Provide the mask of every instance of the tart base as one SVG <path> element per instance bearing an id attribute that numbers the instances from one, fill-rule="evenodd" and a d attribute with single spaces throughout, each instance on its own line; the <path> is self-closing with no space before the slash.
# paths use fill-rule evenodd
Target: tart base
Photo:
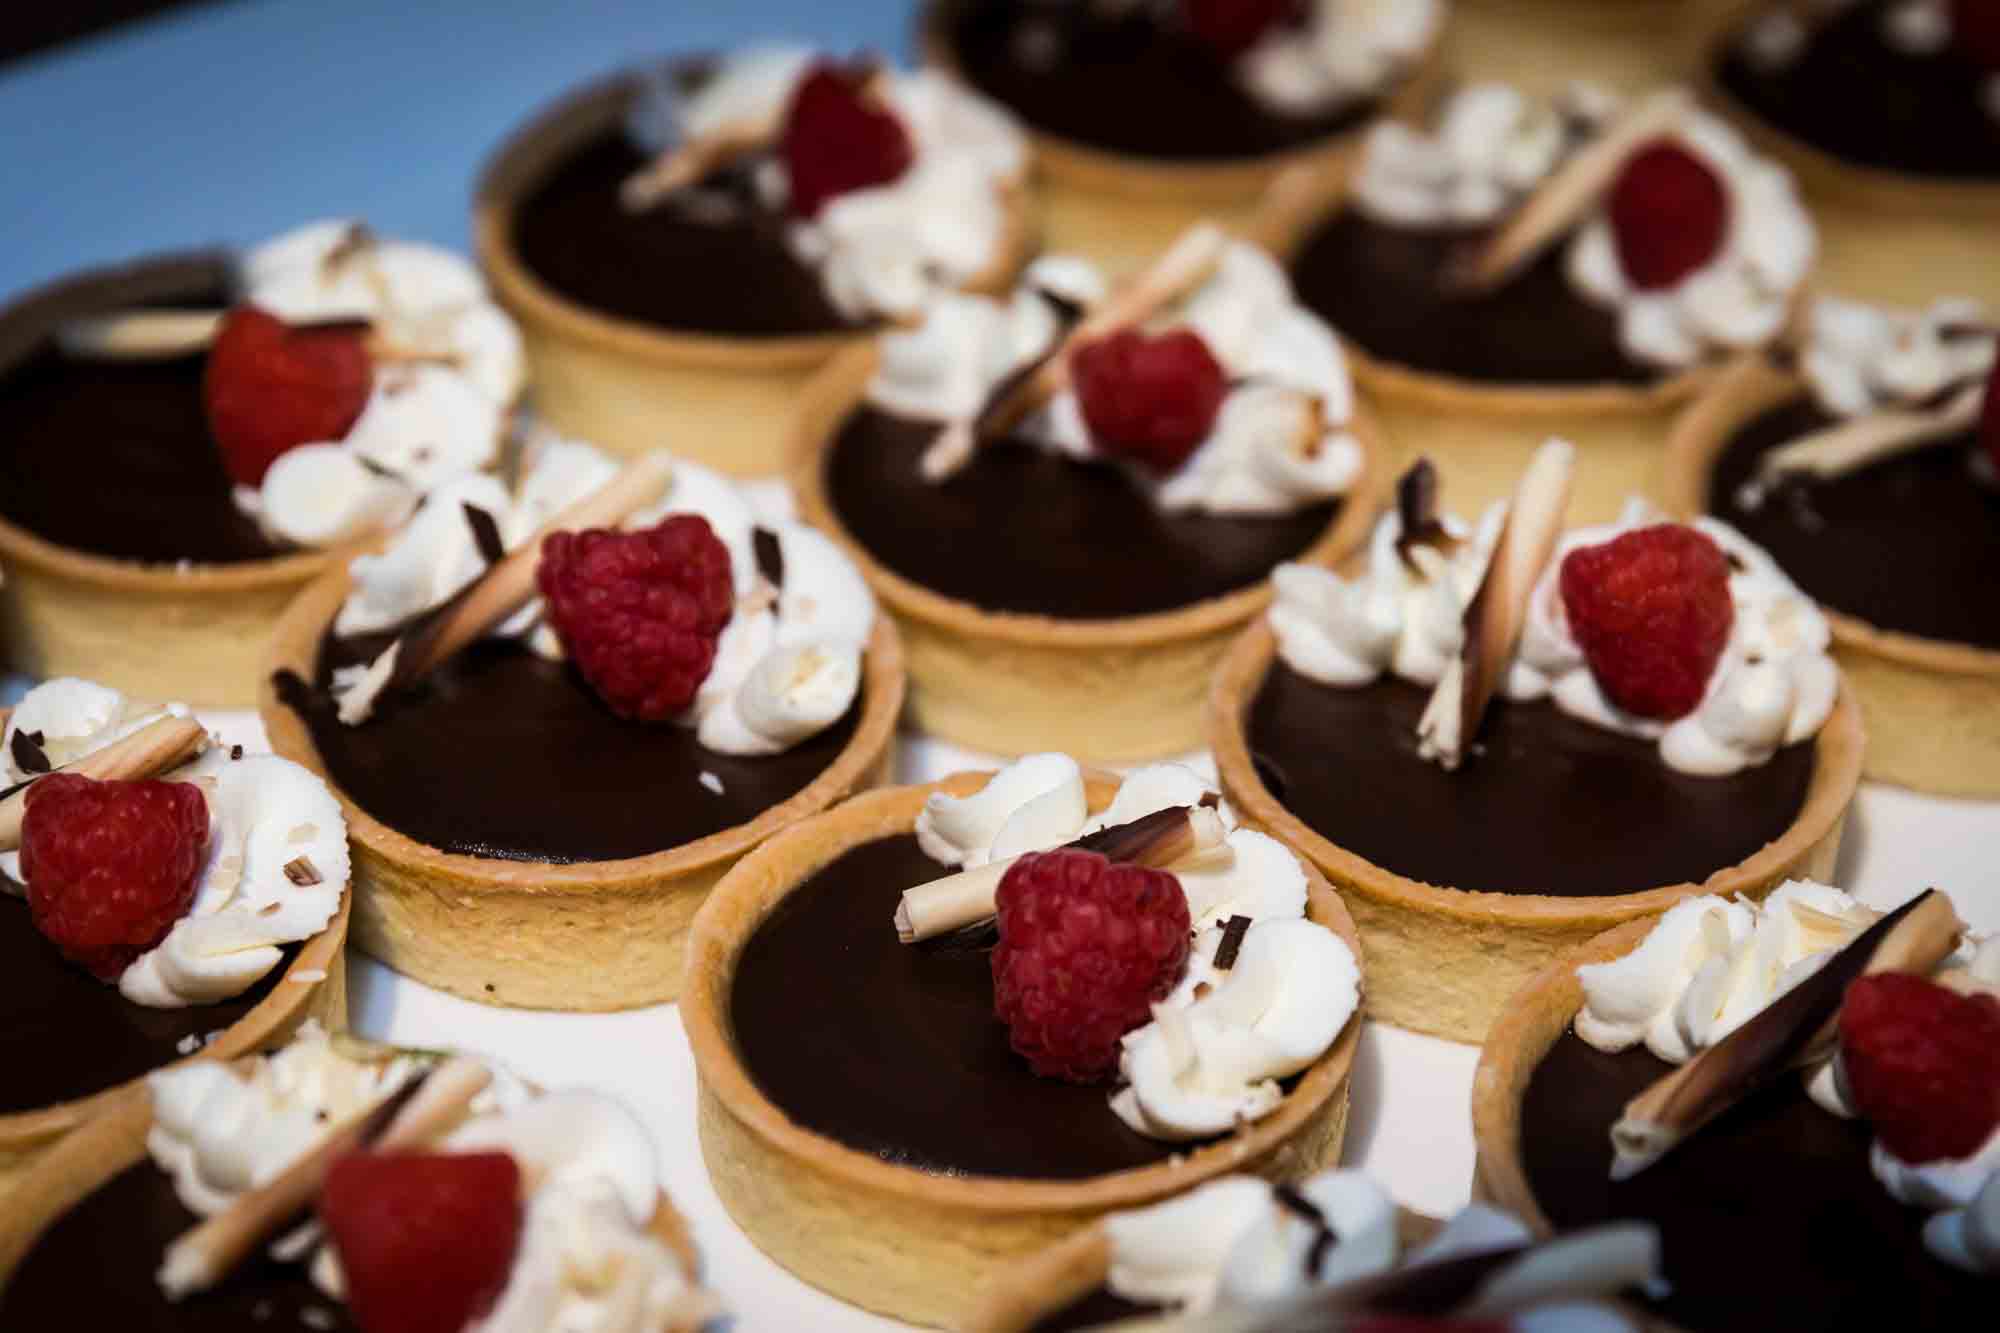
<path id="1" fill-rule="evenodd" d="M 1369 960 L 1368 1015 L 1377 1020 L 1450 1040 L 1480 1043 L 1514 991 L 1575 945 L 1621 923 L 1656 917 L 1682 898 L 1707 892 L 1760 898 L 1788 878 L 1831 878 L 1848 809 L 1860 777 L 1863 727 L 1850 690 L 1844 694 L 1817 737 L 1814 770 L 1803 808 L 1785 833 L 1740 864 L 1718 870 L 1702 883 L 1638 888 L 1626 894 L 1592 897 L 1470 891 L 1421 883 L 1385 870 L 1334 844 L 1287 810 L 1266 786 L 1250 758 L 1246 718 L 1276 654 L 1275 637 L 1262 619 L 1235 644 L 1215 681 L 1210 703 L 1210 739 L 1225 792 L 1241 811 L 1305 855 L 1339 891 L 1356 922 Z"/>
<path id="2" fill-rule="evenodd" d="M 345 810 L 353 851 L 354 939 L 357 947 L 407 976 L 466 999 L 497 1006 L 600 1012 L 671 1002 L 683 987 L 686 934 L 704 898 L 739 857 L 778 830 L 886 778 L 892 767 L 895 726 L 903 695 L 902 650 L 893 623 L 880 616 L 865 657 L 860 720 L 845 749 L 812 783 L 752 821 L 659 853 L 622 860 L 563 864 L 492 859 L 442 852 L 391 829 L 359 807 L 329 779 Z M 280 700 L 274 681 L 280 670 L 315 680 L 320 642 L 352 582 L 344 565 L 312 585 L 293 604 L 278 627 L 264 672 L 259 711 L 274 751 L 328 777 L 304 720 Z"/>
<path id="3" fill-rule="evenodd" d="M 961 774 L 927 786 L 897 787 L 869 793 L 772 840 L 733 869 L 705 907 L 689 939 L 690 982 L 682 1010 L 700 1081 L 699 1123 L 703 1156 L 718 1194 L 735 1221 L 767 1255 L 813 1285 L 863 1308 L 930 1326 L 962 1327 L 975 1309 L 979 1282 L 1000 1266 L 1056 1242 L 1109 1211 L 1152 1203 L 1225 1173 L 1246 1172 L 1296 1181 L 1337 1159 L 1346 1119 L 1348 1083 L 1361 1025 L 1355 1020 L 1271 1115 L 1236 1135 L 1148 1167 L 1071 1181 L 947 1177 L 887 1163 L 801 1128 L 762 1095 L 735 1051 L 730 1018 L 731 991 L 740 954 L 759 926 L 792 889 L 853 846 L 911 830 L 926 797 L 935 790 L 965 795 L 983 786 L 986 774 Z M 1345 911 L 1326 883 L 1309 868 L 1309 914 L 1360 950 Z M 1117 779 L 1093 774 L 1087 780 L 1090 807 L 1102 810 L 1116 791 Z"/>
<path id="4" fill-rule="evenodd" d="M 2000 798 L 2000 652 L 1882 629 L 1850 615 L 1822 606 L 1833 633 L 1835 658 L 1860 709 L 1869 739 L 1863 770 L 1866 777 L 1934 795 L 1989 799 Z M 1664 460 L 1666 497 L 1670 510 L 1685 518 L 1707 513 L 1710 478 L 1716 462 L 1740 428 L 1766 411 L 1804 391 L 1803 381 L 1756 361 L 1737 368 L 1677 421 Z"/>
<path id="5" fill-rule="evenodd" d="M 1625 93 L 1641 92 L 1660 84 L 1685 78 L 1696 58 L 1699 12 L 1713 0 L 1454 0 L 1448 42 L 1454 68 L 1473 78 L 1506 82 L 1532 94 L 1558 94 L 1580 77 Z"/>
<path id="6" fill-rule="evenodd" d="M 884 567 L 846 529 L 828 501 L 823 473 L 825 454 L 841 423 L 861 399 L 875 364 L 875 351 L 861 348 L 829 365 L 808 391 L 792 459 L 792 480 L 801 516 L 837 541 L 863 573 L 901 631 L 910 672 L 910 717 L 927 734 L 990 753 L 1010 756 L 1058 749 L 1090 762 L 1126 763 L 1186 753 L 1201 746 L 1203 702 L 1210 680 L 1236 632 L 1270 602 L 1268 578 L 1240 591 L 1165 613 L 1101 620 L 1073 620 L 986 611 L 920 586 Z M 1353 432 L 1365 444 L 1365 463 L 1328 532 L 1295 559 L 1321 563 L 1336 562 L 1365 541 L 1387 486 L 1380 437 L 1372 421 L 1357 409 Z"/>
<path id="7" fill-rule="evenodd" d="M 476 191 L 473 221 L 474 251 L 497 296 L 520 326 L 531 371 L 537 415 L 556 430 L 625 457 L 664 447 L 677 455 L 732 475 L 757 477 L 782 471 L 799 397 L 813 374 L 839 353 L 870 342 L 870 330 L 761 339 L 679 333 L 595 312 L 550 289 L 523 264 L 514 240 L 514 214 L 521 200 L 569 151 L 622 117 L 636 76 L 627 72 L 591 84 L 539 113 L 505 142 L 484 167 Z M 1002 290 L 1031 256 L 1035 241 L 1024 191 L 1010 193 L 1011 225 L 990 267 L 964 286 L 969 291 Z"/>

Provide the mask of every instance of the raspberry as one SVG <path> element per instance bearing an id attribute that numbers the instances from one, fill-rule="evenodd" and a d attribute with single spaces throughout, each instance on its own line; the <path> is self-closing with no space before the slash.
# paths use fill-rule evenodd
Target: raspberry
<path id="1" fill-rule="evenodd" d="M 1665 720 L 1682 717 L 1697 707 L 1729 637 L 1734 617 L 1727 558 L 1710 538 L 1689 526 L 1661 524 L 1631 531 L 1605 543 L 1572 551 L 1562 562 L 1558 581 L 1568 624 L 1600 688 L 1615 706 L 1639 716 Z"/>
<path id="2" fill-rule="evenodd" d="M 1162 476 L 1180 466 L 1210 433 L 1227 391 L 1226 374 L 1201 337 L 1191 330 L 1176 330 L 1151 338 L 1129 328 L 1080 346 L 1072 353 L 1071 367 L 1080 407 L 1097 446 L 1105 452 L 1128 457 Z"/>
<path id="3" fill-rule="evenodd" d="M 1963 995 L 1920 977 L 1894 972 L 1859 977 L 1846 991 L 1839 1019 L 1842 1070 L 1858 1112 L 1873 1125 L 1879 1140 L 1900 1159 L 1911 1164 L 1967 1157 L 1978 1151 L 2000 1125 L 2000 1001 L 1990 995 Z"/>
<path id="4" fill-rule="evenodd" d="M 371 391 L 372 365 L 358 325 L 295 328 L 256 306 L 240 305 L 227 312 L 209 355 L 202 388 L 209 424 L 230 476 L 240 484 L 257 487 L 276 458 L 301 444 L 342 440 L 363 411 Z"/>
<path id="5" fill-rule="evenodd" d="M 829 63 L 821 61 L 804 75 L 794 92 L 781 133 L 779 149 L 790 183 L 789 207 L 796 216 L 816 217 L 827 202 L 844 193 L 893 182 L 907 170 L 914 155 L 909 135 L 894 113 L 864 97 L 859 79 Z"/>
<path id="6" fill-rule="evenodd" d="M 1023 856 L 1007 871 L 995 893 L 1000 940 L 992 956 L 996 1014 L 1009 1028 L 1012 1048 L 1028 1060 L 1035 1074 L 1082 1083 L 1099 1081 L 1116 1071 L 1121 1036 L 1148 1021 L 1151 1004 L 1169 994 L 1183 973 L 1189 949 L 1190 918 L 1185 895 L 1175 877 L 1162 870 L 1111 862 L 1098 853 L 1060 849 Z"/>
<path id="7" fill-rule="evenodd" d="M 335 1246 L 346 1284 L 346 1299 L 357 1324 L 369 1333 L 460 1333 L 489 1310 L 508 1282 L 521 1228 L 520 1168 L 507 1153 L 360 1152 L 339 1157 L 328 1170 L 318 1209 Z"/>
<path id="8" fill-rule="evenodd" d="M 1609 216 L 1622 269 L 1635 287 L 1646 290 L 1670 287 L 1710 261 L 1721 250 L 1730 214 L 1730 200 L 1723 182 L 1709 166 L 1688 150 L 1664 139 L 1639 148 L 1624 164 L 1609 193 Z"/>
<path id="9" fill-rule="evenodd" d="M 1952 28 L 1955 45 L 1980 68 L 1989 71 L 2000 70 L 2000 6 L 1989 0 L 1952 0 L 1951 9 Z"/>
<path id="10" fill-rule="evenodd" d="M 1988 379 L 1982 407 L 1981 417 L 1976 429 L 1978 442 L 1983 447 L 1997 474 L 2000 474 L 2000 364 L 1996 364 Z"/>
<path id="11" fill-rule="evenodd" d="M 51 773 L 29 786 L 22 824 L 21 863 L 33 923 L 66 957 L 106 981 L 115 981 L 132 962 L 158 944 L 191 907 L 208 842 L 209 814 L 202 790 L 189 783 L 161 781 L 98 781 L 73 774 Z"/>
<path id="12" fill-rule="evenodd" d="M 1249 49 L 1271 29 L 1296 17 L 1299 11 L 1298 0 L 1181 0 L 1181 13 L 1185 24 L 1195 37 L 1222 58 L 1229 59 Z"/>
<path id="13" fill-rule="evenodd" d="M 599 529 L 551 535 L 543 545 L 536 577 L 551 623 L 576 667 L 615 714 L 644 722 L 670 719 L 687 709 L 712 667 L 718 639 L 732 615 L 734 597 L 730 554 L 703 517 L 676 513 L 649 530 L 628 533 Z"/>

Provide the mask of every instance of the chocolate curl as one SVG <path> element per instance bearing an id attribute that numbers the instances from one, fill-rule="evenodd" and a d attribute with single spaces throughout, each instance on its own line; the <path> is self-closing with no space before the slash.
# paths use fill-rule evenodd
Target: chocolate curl
<path id="1" fill-rule="evenodd" d="M 67 354 L 75 358 L 114 361 L 168 360 L 206 352 L 214 343 L 227 311 L 165 308 L 129 310 L 76 318 L 57 326 L 55 342 Z M 377 364 L 425 364 L 459 365 L 459 356 L 447 347 L 406 341 L 365 319 L 343 319 L 292 324 L 295 329 L 351 327 L 363 333 L 368 356 Z"/>
<path id="2" fill-rule="evenodd" d="M 1967 385 L 1936 406 L 1884 409 L 1822 428 L 1763 456 L 1758 467 L 1759 480 L 1773 481 L 1787 475 L 1806 475 L 1820 479 L 1832 479 L 1973 428 L 1980 419 L 1985 384 L 1978 382 Z"/>
<path id="3" fill-rule="evenodd" d="M 1678 127 L 1694 105 L 1685 89 L 1660 90 L 1631 105 L 1548 175 L 1500 228 L 1444 272 L 1446 289 L 1468 294 L 1484 292 L 1506 281 L 1574 225 L 1600 200 L 1634 149 Z"/>
<path id="4" fill-rule="evenodd" d="M 1539 449 L 1517 487 L 1484 576 L 1464 615 L 1463 643 L 1459 656 L 1449 663 L 1418 722 L 1419 752 L 1451 771 L 1457 768 L 1471 745 L 1518 642 L 1532 593 L 1558 542 L 1569 497 L 1574 461 L 1574 446 L 1552 439 Z"/>
<path id="5" fill-rule="evenodd" d="M 198 756 L 209 744 L 208 732 L 192 718 L 166 717 L 157 720 L 138 731 L 56 770 L 101 781 L 146 779 L 173 769 Z M 34 783 L 48 774 L 39 774 L 0 793 L 0 852 L 19 848 L 26 802 Z"/>
<path id="6" fill-rule="evenodd" d="M 1463 540 L 1448 533 L 1438 514 L 1438 496 L 1439 486 L 1435 465 L 1427 458 L 1420 458 L 1399 478 L 1396 498 L 1401 532 L 1396 543 L 1397 554 L 1406 566 L 1416 569 L 1412 551 L 1422 546 L 1433 549 L 1448 557 L 1463 545 Z"/>
<path id="7" fill-rule="evenodd" d="M 1161 869 L 1207 852 L 1224 843 L 1228 832 L 1216 810 L 1206 806 L 1175 806 L 1082 837 L 1053 850 L 1079 850 L 1099 853 L 1112 861 Z M 995 894 L 1004 875 L 1019 860 L 1018 856 L 966 870 L 905 891 L 893 916 L 900 942 L 911 945 L 995 916 Z"/>
<path id="8" fill-rule="evenodd" d="M 1824 965 L 1720 1041 L 1631 1100 L 1610 1132 L 1615 1152 L 1611 1173 L 1613 1180 L 1624 1180 L 1647 1168 L 1700 1128 L 1785 1071 L 1824 1060 L 1837 1048 L 1837 1018 L 1848 985 L 1860 976 L 1884 972 L 1928 973 L 1957 947 L 1963 928 L 1946 895 L 1932 889 L 1885 916 L 1826 961 Z"/>
<path id="9" fill-rule="evenodd" d="M 480 1061 L 455 1056 L 342 1123 L 271 1181 L 238 1197 L 230 1206 L 182 1235 L 167 1248 L 157 1279 L 169 1301 L 212 1288 L 316 1199 L 333 1162 L 345 1153 L 363 1148 L 385 1151 L 420 1146 L 459 1123 L 477 1096 L 491 1083 L 491 1071 Z"/>
<path id="10" fill-rule="evenodd" d="M 1071 382 L 1070 356 L 1079 346 L 1141 323 L 1193 293 L 1213 276 L 1230 242 L 1229 235 L 1214 223 L 1200 222 L 1189 228 L 1155 261 L 1073 326 L 1033 367 L 970 420 L 953 421 L 942 429 L 920 461 L 920 472 L 927 481 L 940 482 L 963 468 L 971 459 L 981 440 L 1006 433 L 1063 391 Z"/>
<path id="11" fill-rule="evenodd" d="M 612 526 L 663 497 L 672 476 L 671 459 L 656 451 L 631 460 L 602 487 L 553 516 L 527 541 L 447 601 L 420 617 L 368 666 L 359 681 L 339 695 L 339 718 L 346 725 L 357 725 L 371 717 L 374 705 L 386 690 L 409 688 L 534 599 L 536 571 L 543 542 L 554 532 Z"/>

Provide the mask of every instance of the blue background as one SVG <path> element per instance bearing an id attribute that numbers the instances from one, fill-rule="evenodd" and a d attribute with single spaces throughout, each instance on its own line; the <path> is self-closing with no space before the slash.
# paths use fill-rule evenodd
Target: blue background
<path id="1" fill-rule="evenodd" d="M 866 49 L 908 55 L 915 0 L 674 0 L 670 4 L 591 0 L 569 4 L 479 3 L 474 0 L 241 0 L 180 11 L 0 68 L 0 299 L 75 268 L 179 247 L 249 243 L 318 216 L 360 216 L 383 232 L 466 248 L 472 180 L 487 154 L 540 104 L 589 78 L 672 51 L 733 46 L 758 37 L 798 36 L 840 52 Z"/>

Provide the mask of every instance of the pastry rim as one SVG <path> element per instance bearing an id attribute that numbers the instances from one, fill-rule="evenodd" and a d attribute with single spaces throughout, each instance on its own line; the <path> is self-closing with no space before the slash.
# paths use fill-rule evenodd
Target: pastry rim
<path id="1" fill-rule="evenodd" d="M 863 844 L 911 831 L 925 798 L 936 791 L 963 796 L 982 789 L 991 772 L 965 771 L 928 784 L 884 787 L 856 796 L 830 812 L 787 829 L 732 867 L 708 897 L 689 932 L 688 982 L 680 998 L 682 1021 L 694 1057 L 698 1084 L 776 1158 L 809 1162 L 811 1168 L 867 1195 L 987 1217 L 1098 1211 L 1160 1200 L 1231 1171 L 1237 1163 L 1273 1152 L 1349 1086 L 1364 1014 L 1361 1001 L 1328 1050 L 1306 1068 L 1276 1109 L 1246 1129 L 1183 1154 L 1172 1152 L 1152 1164 L 1071 1180 L 940 1174 L 887 1162 L 797 1124 L 763 1093 L 736 1052 L 725 1007 L 743 948 L 776 906 L 832 859 Z M 1340 899 L 1309 860 L 1288 847 L 1308 877 L 1309 917 L 1337 932 L 1355 957 L 1366 993 L 1365 962 L 1359 937 Z M 1088 804 L 1094 812 L 1107 806 L 1122 780 L 1101 770 L 1085 769 Z M 814 862 L 802 875 L 792 862 L 808 857 Z M 831 847 L 833 856 L 819 858 L 818 849 Z"/>
<path id="2" fill-rule="evenodd" d="M 1213 684 L 1209 704 L 1208 734 L 1222 782 L 1232 798 L 1250 816 L 1320 866 L 1334 866 L 1343 880 L 1361 886 L 1369 895 L 1440 919 L 1552 929 L 1635 915 L 1656 916 L 1681 899 L 1696 893 L 1727 894 L 1768 879 L 1839 829 L 1860 781 L 1864 738 L 1858 706 L 1844 680 L 1835 707 L 1814 738 L 1814 767 L 1802 806 L 1782 833 L 1745 859 L 1712 872 L 1705 881 L 1646 887 L 1621 894 L 1574 896 L 1462 889 L 1409 879 L 1345 849 L 1307 825 L 1272 795 L 1251 759 L 1245 720 L 1277 656 L 1276 638 L 1266 619 L 1260 619 L 1233 644 Z"/>
<path id="3" fill-rule="evenodd" d="M 891 320 L 877 315 L 851 329 L 761 337 L 676 330 L 601 312 L 562 294 L 534 274 L 519 253 L 514 234 L 519 205 L 564 158 L 568 151 L 622 113 L 632 87 L 648 67 L 636 63 L 558 94 L 519 124 L 482 164 L 475 185 L 472 224 L 474 256 L 504 306 L 516 321 L 589 348 L 646 365 L 742 372 L 810 369 L 845 348 L 867 342 Z M 1036 239 L 1030 218 L 1028 184 L 1034 165 L 1030 151 L 1019 175 L 997 187 L 1008 210 L 1007 226 L 989 265 L 958 289 L 971 292 L 997 291 L 1006 287 L 1031 256 Z"/>
<path id="4" fill-rule="evenodd" d="M 1808 391 L 1804 379 L 1754 359 L 1735 368 L 1675 421 L 1663 455 L 1662 493 L 1670 512 L 1684 519 L 1713 514 L 1707 497 L 1714 466 L 1741 429 L 1756 417 Z M 1831 627 L 1836 643 L 1925 671 L 2000 679 L 2000 650 L 1879 627 L 1856 615 L 1838 610 L 1813 598 Z"/>
<path id="5" fill-rule="evenodd" d="M 892 743 L 906 688 L 900 639 L 890 618 L 878 613 L 865 652 L 855 731 L 832 761 L 804 788 L 749 820 L 682 844 L 635 857 L 593 861 L 556 862 L 479 857 L 430 847 L 380 821 L 361 807 L 328 775 L 304 719 L 277 696 L 276 673 L 289 669 L 308 681 L 315 680 L 320 644 L 352 583 L 349 569 L 342 565 L 311 583 L 287 609 L 275 629 L 259 684 L 258 712 L 273 751 L 306 767 L 322 779 L 341 802 L 351 840 L 391 864 L 411 871 L 429 882 L 448 882 L 459 892 L 518 890 L 527 886 L 556 900 L 570 895 L 646 891 L 677 878 L 728 863 L 786 827 L 829 806 L 841 792 L 861 784 Z"/>
<path id="6" fill-rule="evenodd" d="M 893 612 L 964 637 L 1070 650 L 1141 647 L 1228 630 L 1260 612 L 1272 598 L 1268 575 L 1239 589 L 1165 611 L 1114 617 L 1067 619 L 1031 613 L 983 610 L 974 604 L 925 587 L 884 566 L 844 525 L 825 491 L 825 463 L 841 426 L 865 401 L 867 383 L 880 353 L 872 344 L 843 353 L 817 374 L 805 389 L 787 470 L 801 517 L 834 541 L 861 571 L 869 585 Z M 1348 428 L 1363 450 L 1362 470 L 1339 500 L 1339 510 L 1319 537 L 1292 557 L 1293 562 L 1332 564 L 1361 547 L 1387 497 L 1387 443 L 1373 417 L 1357 400 Z"/>

